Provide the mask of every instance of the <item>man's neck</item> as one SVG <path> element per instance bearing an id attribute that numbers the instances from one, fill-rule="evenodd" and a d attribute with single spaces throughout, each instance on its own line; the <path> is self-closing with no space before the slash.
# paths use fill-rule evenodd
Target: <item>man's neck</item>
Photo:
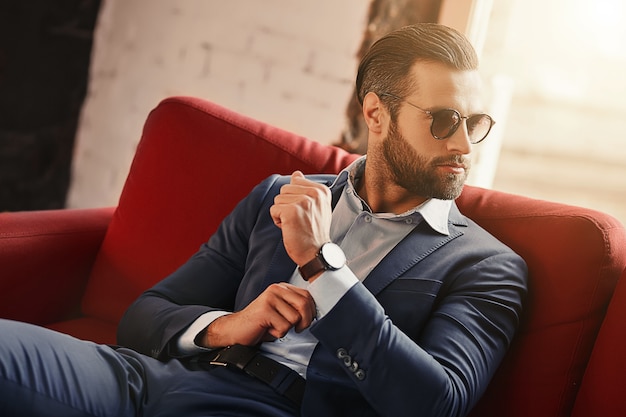
<path id="1" fill-rule="evenodd" d="M 391 180 L 388 172 L 383 173 L 376 169 L 368 158 L 363 176 L 359 180 L 355 187 L 358 194 L 368 205 L 373 213 L 386 213 L 401 214 L 416 207 L 425 202 L 428 198 L 417 196 L 411 193 Z"/>

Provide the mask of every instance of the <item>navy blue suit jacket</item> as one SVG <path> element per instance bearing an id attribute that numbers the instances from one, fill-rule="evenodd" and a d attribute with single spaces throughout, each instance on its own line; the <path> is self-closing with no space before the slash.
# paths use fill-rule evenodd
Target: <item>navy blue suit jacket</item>
<path id="1" fill-rule="evenodd" d="M 363 282 L 354 286 L 327 315 L 313 324 L 310 329 L 319 341 L 309 364 L 302 416 L 461 416 L 468 412 L 483 392 L 504 355 L 517 327 L 526 290 L 526 265 L 520 257 L 458 211 L 453 203 L 449 219 L 450 236 L 439 234 L 423 221 L 385 257 Z M 171 275 L 141 296 L 129 309 L 120 324 L 118 335 L 120 343 L 152 356 L 164 359 L 176 355 L 172 347 L 177 336 L 203 313 L 214 310 L 238 311 L 252 301 L 271 283 L 288 280 L 296 266 L 288 256 L 282 243 L 280 229 L 275 226 L 268 212 L 274 197 L 289 177 L 272 176 L 259 185 L 236 207 L 206 244 L 186 263 Z M 355 366 L 348 367 L 337 352 L 347 352 Z M 335 203 L 345 184 L 338 184 L 332 189 Z M 317 176 L 331 181 L 335 177 Z"/>

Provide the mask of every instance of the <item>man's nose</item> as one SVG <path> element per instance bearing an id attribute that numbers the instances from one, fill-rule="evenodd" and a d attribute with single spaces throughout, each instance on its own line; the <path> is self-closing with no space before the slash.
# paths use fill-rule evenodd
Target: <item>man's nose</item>
<path id="1" fill-rule="evenodd" d="M 460 125 L 453 135 L 447 138 L 447 146 L 450 152 L 457 152 L 461 154 L 467 154 L 471 153 L 472 147 L 470 140 L 466 119 L 462 119 Z"/>

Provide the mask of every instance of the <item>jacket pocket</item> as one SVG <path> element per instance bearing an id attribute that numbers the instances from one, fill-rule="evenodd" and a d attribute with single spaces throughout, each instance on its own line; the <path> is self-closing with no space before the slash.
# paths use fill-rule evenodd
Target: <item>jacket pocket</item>
<path id="1" fill-rule="evenodd" d="M 377 297 L 387 314 L 394 324 L 410 337 L 416 341 L 431 313 L 436 298 L 442 285 L 442 281 L 428 278 L 410 277 L 403 277 L 397 279 L 380 292 Z"/>

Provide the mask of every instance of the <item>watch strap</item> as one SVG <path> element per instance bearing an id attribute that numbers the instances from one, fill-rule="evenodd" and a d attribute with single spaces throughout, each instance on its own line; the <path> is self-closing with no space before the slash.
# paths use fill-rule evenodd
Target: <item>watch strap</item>
<path id="1" fill-rule="evenodd" d="M 319 252 L 312 260 L 303 265 L 298 268 L 300 274 L 305 281 L 307 281 L 314 276 L 321 272 L 325 271 L 327 268 L 321 258 Z"/>

